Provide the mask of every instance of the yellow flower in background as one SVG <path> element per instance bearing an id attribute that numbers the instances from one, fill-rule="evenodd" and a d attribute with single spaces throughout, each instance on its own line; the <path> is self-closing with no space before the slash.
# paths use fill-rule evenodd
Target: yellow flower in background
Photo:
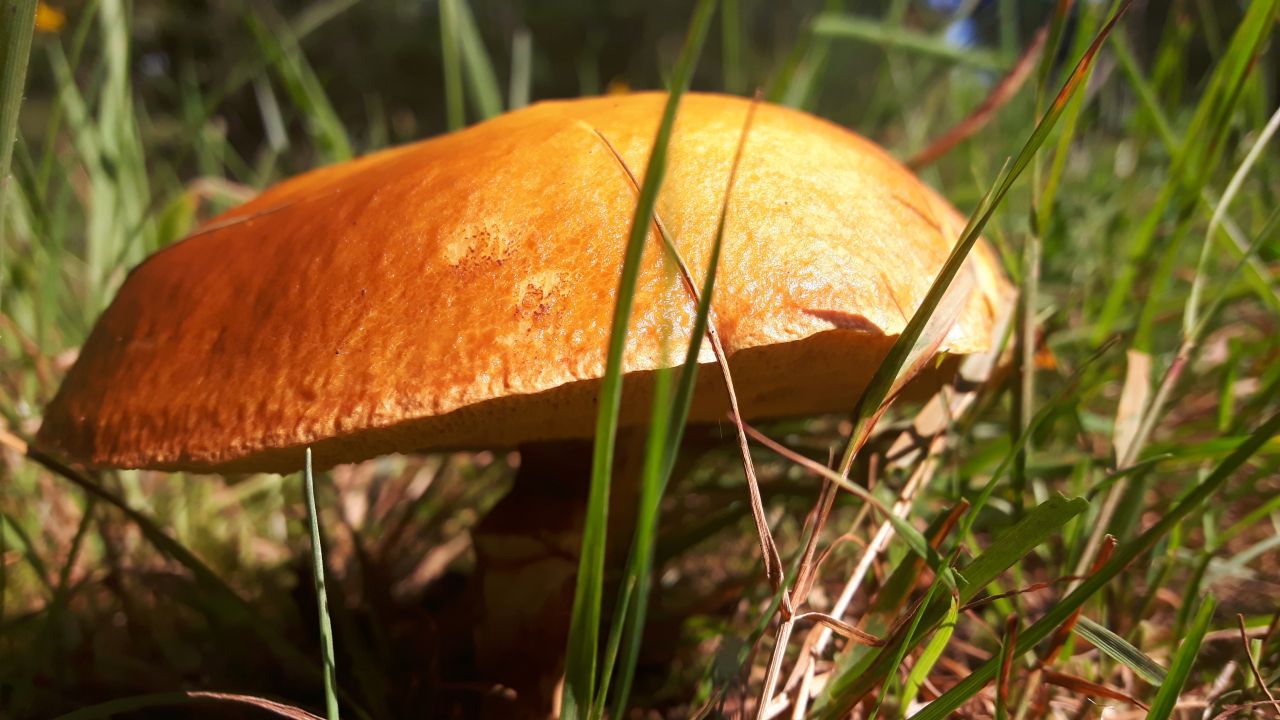
<path id="1" fill-rule="evenodd" d="M 35 28 L 38 32 L 55 33 L 61 30 L 65 24 L 66 17 L 64 12 L 43 2 L 39 2 L 36 10 L 35 19 Z"/>

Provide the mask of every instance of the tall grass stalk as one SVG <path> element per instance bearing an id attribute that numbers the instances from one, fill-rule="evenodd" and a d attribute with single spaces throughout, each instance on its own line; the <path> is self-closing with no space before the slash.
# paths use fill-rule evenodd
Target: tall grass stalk
<path id="1" fill-rule="evenodd" d="M 654 209 L 666 168 L 666 155 L 680 99 L 688 85 L 701 50 L 715 5 L 714 0 L 700 0 L 694 11 L 684 47 L 673 71 L 668 97 L 650 154 L 624 254 L 599 400 L 590 486 L 569 633 L 561 717 L 565 720 L 577 720 L 590 714 L 598 683 L 597 668 L 608 520 L 609 495 L 622 391 L 623 357 L 645 241 L 653 221 Z"/>
<path id="2" fill-rule="evenodd" d="M 0 60 L 0 109 L 0 293 L 5 283 L 5 255 L 8 242 L 6 235 L 6 207 L 8 198 L 13 150 L 31 46 L 37 4 L 36 0 L 3 0 L 0 6 Z M 5 571 L 0 567 L 0 578 Z"/>
<path id="3" fill-rule="evenodd" d="M 319 517 L 316 500 L 311 447 L 305 450 L 304 489 L 310 535 L 312 572 L 319 620 L 326 714 L 327 720 L 339 720 L 340 716 L 337 691 L 336 666 L 333 637 L 333 631 L 328 608 L 328 595 L 325 581 L 324 558 Z"/>

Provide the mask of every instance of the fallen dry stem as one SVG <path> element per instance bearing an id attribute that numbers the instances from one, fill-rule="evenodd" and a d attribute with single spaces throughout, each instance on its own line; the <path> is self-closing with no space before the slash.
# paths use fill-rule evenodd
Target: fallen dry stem
<path id="1" fill-rule="evenodd" d="M 1268 687 L 1257 665 L 1251 649 L 1244 617 L 1242 614 L 1237 614 L 1241 643 L 1253 677 L 1258 686 L 1267 697 L 1271 704 L 1273 712 L 1280 716 L 1280 705 Z"/>

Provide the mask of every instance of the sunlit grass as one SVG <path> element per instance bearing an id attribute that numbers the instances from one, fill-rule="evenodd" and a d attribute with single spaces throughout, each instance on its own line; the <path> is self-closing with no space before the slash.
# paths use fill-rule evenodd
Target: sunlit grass
<path id="1" fill-rule="evenodd" d="M 816 471 L 754 444 L 764 518 L 779 553 L 779 588 L 766 579 L 730 424 L 721 443 L 692 438 L 687 463 L 674 460 L 678 423 L 655 437 L 637 549 L 617 609 L 609 604 L 617 579 L 605 576 L 603 518 L 590 526 L 568 674 L 568 715 L 602 716 L 621 703 L 672 717 L 755 712 L 763 694 L 793 710 L 802 689 L 808 717 L 837 717 L 860 700 L 883 716 L 937 718 L 974 709 L 1031 718 L 1058 704 L 1147 702 L 1154 717 L 1175 717 L 1178 698 L 1208 701 L 1216 711 L 1267 699 L 1248 671 L 1213 685 L 1227 659 L 1249 668 L 1236 628 L 1241 613 L 1263 683 L 1277 684 L 1280 644 L 1271 634 L 1280 593 L 1279 505 L 1280 291 L 1280 175 L 1274 157 L 1276 0 L 1233 6 L 1188 0 L 1166 15 L 1122 18 L 1092 74 L 1068 75 L 1117 4 L 1077 2 L 1073 15 L 1018 11 L 1047 29 L 1046 51 L 1024 88 L 921 175 L 975 218 L 947 269 L 951 274 L 980 232 L 993 241 L 1022 293 L 1008 337 L 1011 356 L 911 464 L 890 461 L 886 447 L 919 417 L 913 405 L 877 413 L 930 339 L 926 319 L 947 301 L 940 281 L 853 417 L 773 422 L 758 429 L 819 466 Z M 441 1 L 416 40 L 439 65 L 404 69 L 430 99 L 415 111 L 381 104 L 395 78 L 368 77 L 363 98 L 332 93 L 333 58 L 317 38 L 352 13 L 392 34 L 396 11 L 327 0 L 284 18 L 257 4 L 233 16 L 244 36 L 214 73 L 175 55 L 167 84 L 145 78 L 137 17 L 120 0 L 90 2 L 55 34 L 34 36 L 22 123 L 16 123 L 28 23 L 8 24 L 37 3 L 6 3 L 0 95 L 0 176 L 13 169 L 0 208 L 0 414 L 5 438 L 0 500 L 0 714 L 43 718 L 85 707 L 82 717 L 175 704 L 281 701 L 282 707 L 379 718 L 466 710 L 493 687 L 467 673 L 466 603 L 457 587 L 471 568 L 467 532 L 506 488 L 509 458 L 490 454 L 387 458 L 333 471 L 317 499 L 298 477 L 209 478 L 136 472 L 87 475 L 22 446 L 95 317 L 131 266 L 239 199 L 295 170 L 359 155 L 394 137 L 464 126 L 547 95 L 567 66 L 587 81 L 745 92 L 752 88 L 870 134 L 905 159 L 972 115 L 1032 33 L 996 15 L 985 43 L 959 46 L 942 34 L 950 19 L 915 2 L 813 4 L 776 38 L 762 42 L 758 4 L 730 0 L 657 21 L 670 43 L 642 43 L 620 78 L 596 49 L 560 59 L 534 18 L 526 25 L 465 0 Z M 885 644 L 830 640 L 805 674 L 799 647 L 810 625 L 781 632 L 784 596 L 824 613 L 861 566 L 851 611 L 837 618 Z M 709 37 L 697 74 L 677 42 L 690 26 L 691 50 Z M 648 172 L 637 197 L 652 200 L 660 173 Z M 324 566 L 327 594 L 314 592 L 312 570 Z M 594 482 L 606 488 L 610 466 L 602 454 Z M 649 212 L 641 201 L 636 224 L 643 243 Z M 325 599 L 333 621 L 317 632 Z"/>

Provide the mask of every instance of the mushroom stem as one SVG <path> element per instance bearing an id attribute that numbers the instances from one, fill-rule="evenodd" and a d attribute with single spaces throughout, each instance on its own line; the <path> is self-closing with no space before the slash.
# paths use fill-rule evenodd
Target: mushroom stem
<path id="1" fill-rule="evenodd" d="M 555 714 L 570 620 L 592 458 L 591 440 L 566 440 L 520 445 L 520 464 L 512 490 L 482 520 L 473 533 L 477 562 L 473 586 L 477 592 L 475 637 L 477 667 L 483 678 L 514 692 L 493 694 L 484 710 L 484 717 L 545 718 Z M 614 480 L 611 488 L 610 541 L 611 567 L 623 558 L 634 519 L 630 510 L 634 505 L 638 459 L 635 444 L 620 437 Z"/>

